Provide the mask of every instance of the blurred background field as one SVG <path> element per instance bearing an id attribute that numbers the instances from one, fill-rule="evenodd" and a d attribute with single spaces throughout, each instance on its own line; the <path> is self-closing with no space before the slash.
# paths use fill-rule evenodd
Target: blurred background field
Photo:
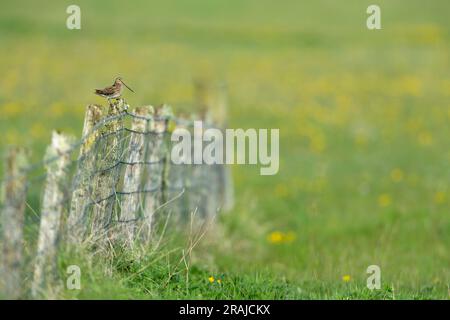
<path id="1" fill-rule="evenodd" d="M 236 189 L 236 205 L 233 211 L 220 217 L 220 233 L 206 239 L 195 252 L 190 286 L 181 280 L 170 289 L 156 287 L 151 280 L 142 279 L 134 283 L 121 281 L 120 273 L 113 284 L 103 281 L 102 275 L 89 277 L 96 289 L 88 288 L 79 297 L 114 297 L 112 288 L 121 287 L 119 297 L 318 298 L 449 298 L 450 234 L 449 180 L 450 142 L 450 36 L 449 3 L 445 1 L 377 1 L 382 11 L 382 31 L 369 31 L 366 27 L 366 9 L 373 1 L 206 1 L 76 1 L 81 8 L 82 30 L 66 29 L 66 8 L 72 1 L 15 1 L 2 3 L 0 13 L 0 102 L 1 152 L 9 144 L 25 145 L 33 149 L 33 160 L 39 160 L 54 128 L 80 136 L 85 105 L 104 102 L 92 93 L 94 88 L 108 86 L 118 74 L 137 92 L 125 94 L 130 105 L 169 103 L 177 110 L 188 110 L 194 99 L 192 80 L 199 77 L 215 82 L 224 80 L 228 83 L 230 128 L 280 128 L 280 172 L 274 176 L 260 176 L 257 166 L 233 166 Z M 383 290 L 371 293 L 365 289 L 366 267 L 373 264 L 381 266 Z"/>

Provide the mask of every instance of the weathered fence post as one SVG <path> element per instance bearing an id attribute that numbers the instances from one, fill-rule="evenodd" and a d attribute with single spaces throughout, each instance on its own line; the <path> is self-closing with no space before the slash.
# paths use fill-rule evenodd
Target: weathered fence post
<path id="1" fill-rule="evenodd" d="M 233 205 L 233 192 L 230 168 L 225 164 L 212 164 L 208 165 L 204 164 L 198 168 L 194 168 L 194 174 L 201 178 L 197 178 L 199 185 L 200 200 L 195 200 L 199 202 L 198 209 L 201 216 L 209 219 L 215 216 L 219 208 L 220 209 L 230 210 Z M 223 136 L 226 127 L 227 113 L 227 106 L 225 85 L 213 86 L 204 81 L 195 83 L 196 97 L 200 109 L 201 115 L 205 127 L 211 126 L 215 126 L 222 130 Z M 225 160 L 225 147 L 223 154 L 223 160 Z"/>
<path id="2" fill-rule="evenodd" d="M 70 211 L 67 223 L 68 239 L 69 243 L 80 243 L 87 227 L 84 214 L 87 203 L 89 200 L 89 186 L 91 182 L 91 178 L 96 154 L 93 150 L 99 134 L 99 130 L 94 130 L 95 125 L 100 121 L 103 111 L 102 106 L 96 105 L 88 105 L 86 109 L 84 124 L 82 132 L 82 139 L 76 172 L 74 176 L 73 186 L 74 188 L 72 195 Z"/>
<path id="3" fill-rule="evenodd" d="M 68 168 L 71 161 L 70 156 L 71 140 L 68 136 L 54 131 L 52 134 L 52 140 L 51 144 L 47 149 L 45 157 L 47 176 L 45 184 L 41 214 L 41 218 L 34 272 L 34 277 L 32 287 L 32 296 L 37 297 L 45 291 L 46 287 L 55 284 L 56 277 L 57 249 L 57 244 L 59 236 L 61 219 L 65 203 L 68 184 Z"/>
<path id="4" fill-rule="evenodd" d="M 234 205 L 234 193 L 233 182 L 230 167 L 225 163 L 226 153 L 225 142 L 226 144 L 225 138 L 224 138 L 223 143 L 224 148 L 223 157 L 224 164 L 216 166 L 216 170 L 218 170 L 219 180 L 218 187 L 218 191 L 220 198 L 220 203 L 221 207 L 224 211 L 228 211 L 232 209 Z M 225 84 L 221 84 L 218 89 L 218 92 L 215 103 L 216 107 L 215 109 L 216 111 L 213 117 L 215 122 L 222 131 L 224 137 L 226 128 L 228 124 L 228 108 L 226 87 Z"/>
<path id="5" fill-rule="evenodd" d="M 122 209 L 120 215 L 119 238 L 124 241 L 124 245 L 128 247 L 132 247 L 134 240 L 141 201 L 141 195 L 139 194 L 142 175 L 144 170 L 147 129 L 149 120 L 148 116 L 150 110 L 148 106 L 136 108 L 133 113 L 135 117 L 132 122 L 129 146 L 128 149 L 127 164 L 124 175 L 123 190 L 125 198 L 122 203 Z"/>
<path id="6" fill-rule="evenodd" d="M 226 83 L 221 83 L 213 87 L 208 85 L 206 82 L 196 82 L 196 96 L 202 112 L 202 117 L 205 122 L 209 122 L 221 129 L 225 138 L 225 130 L 227 126 L 228 110 Z M 218 179 L 217 189 L 218 197 L 218 206 L 225 211 L 231 210 L 234 205 L 234 192 L 231 171 L 229 165 L 225 165 L 225 147 L 224 150 L 224 164 L 220 165 L 213 165 L 212 173 L 213 179 Z M 209 201 L 209 205 L 213 208 L 211 201 Z M 225 140 L 224 140 L 224 147 L 226 142 Z"/>
<path id="7" fill-rule="evenodd" d="M 188 193 L 186 191 L 188 179 L 188 175 L 190 164 L 185 157 L 192 156 L 183 152 L 178 153 L 174 152 L 169 155 L 169 159 L 166 184 L 167 192 L 167 201 L 170 201 L 169 207 L 174 215 L 176 220 L 185 222 L 189 219 L 188 215 L 189 209 Z M 175 130 L 185 130 L 189 131 L 189 121 L 180 114 L 175 125 Z"/>
<path id="8" fill-rule="evenodd" d="M 104 149 L 97 152 L 97 165 L 96 176 L 94 177 L 92 193 L 93 203 L 91 229 L 91 235 L 101 239 L 106 240 L 108 235 L 107 230 L 111 225 L 113 221 L 113 214 L 114 204 L 116 200 L 116 185 L 119 179 L 120 163 L 122 155 L 123 117 L 120 115 L 122 111 L 120 103 L 110 104 L 107 117 L 112 119 L 105 123 L 104 128 L 99 138 L 103 140 L 101 145 Z"/>
<path id="9" fill-rule="evenodd" d="M 168 129 L 169 118 L 173 116 L 171 108 L 167 104 L 155 109 L 153 121 L 149 122 L 149 130 L 154 133 L 149 136 L 147 149 L 146 162 L 148 163 L 145 181 L 145 188 L 146 192 L 144 204 L 144 218 L 141 230 L 141 235 L 145 242 L 148 242 L 151 238 L 152 229 L 154 221 L 154 215 L 156 210 L 161 206 L 164 201 L 164 195 L 166 191 L 164 187 L 165 166 L 168 149 L 164 139 Z"/>
<path id="10" fill-rule="evenodd" d="M 221 195 L 222 210 L 226 211 L 230 211 L 234 206 L 234 186 L 231 171 L 229 165 L 223 164 L 220 169 L 219 182 L 220 180 L 219 187 L 219 192 Z"/>
<path id="11" fill-rule="evenodd" d="M 201 200 L 201 213 L 207 221 L 214 219 L 220 206 L 219 181 L 219 171 L 222 165 L 216 164 L 209 164 L 203 163 L 201 166 L 201 172 L 200 193 L 202 197 Z M 208 118 L 204 118 L 204 126 L 206 127 L 211 126 L 211 122 L 208 121 Z"/>
<path id="12" fill-rule="evenodd" d="M 204 213 L 206 210 L 203 202 L 204 194 L 205 190 L 207 190 L 207 186 L 203 183 L 202 178 L 203 165 L 199 164 L 191 163 L 189 173 L 187 181 L 188 205 L 188 214 L 195 214 L 196 217 L 200 216 L 202 219 L 205 215 Z M 203 136 L 203 132 L 199 130 L 193 130 L 192 135 L 191 154 L 194 154 L 195 150 L 195 141 L 202 141 Z"/>
<path id="13" fill-rule="evenodd" d="M 5 166 L 4 182 L 2 186 L 2 227 L 3 231 L 2 238 L 2 263 L 0 268 L 1 290 L 5 298 L 10 299 L 16 299 L 20 297 L 22 284 L 21 283 L 22 253 L 23 229 L 27 186 L 26 185 L 26 170 L 28 166 L 27 152 L 24 148 L 13 147 L 9 149 L 6 157 Z"/>

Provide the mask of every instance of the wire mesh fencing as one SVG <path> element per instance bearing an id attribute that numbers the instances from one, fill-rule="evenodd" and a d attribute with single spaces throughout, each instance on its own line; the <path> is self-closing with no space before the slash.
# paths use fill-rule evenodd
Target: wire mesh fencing
<path id="1" fill-rule="evenodd" d="M 14 298 L 21 296 L 21 267 L 24 256 L 22 245 L 24 228 L 31 224 L 39 225 L 34 251 L 32 295 L 36 297 L 54 280 L 58 247 L 61 242 L 75 246 L 87 243 L 92 247 L 107 248 L 112 244 L 118 244 L 131 249 L 136 243 L 149 244 L 156 224 L 171 215 L 179 226 L 183 226 L 195 213 L 199 222 L 211 221 L 221 209 L 232 207 L 233 191 L 229 169 L 223 164 L 174 164 L 171 160 L 171 132 L 180 127 L 192 131 L 194 120 L 174 116 L 170 107 L 164 105 L 160 107 L 143 106 L 131 110 L 122 99 L 108 106 L 89 105 L 86 110 L 82 138 L 78 141 L 62 133 L 54 131 L 43 161 L 29 165 L 27 151 L 22 148 L 11 148 L 6 157 L 1 202 L 2 240 L 1 288 L 5 297 Z M 203 115 L 204 127 L 217 127 Z M 26 217 L 25 211 L 32 211 L 31 218 Z"/>

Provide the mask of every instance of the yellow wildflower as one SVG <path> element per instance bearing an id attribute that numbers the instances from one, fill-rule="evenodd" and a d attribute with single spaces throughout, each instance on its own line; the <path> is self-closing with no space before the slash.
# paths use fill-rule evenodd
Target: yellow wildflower
<path id="1" fill-rule="evenodd" d="M 392 201 L 391 196 L 387 194 L 381 194 L 378 199 L 378 203 L 380 207 L 386 207 L 390 205 Z"/>
<path id="2" fill-rule="evenodd" d="M 208 279 L 210 283 L 213 283 L 215 280 L 216 279 L 212 276 L 211 275 Z"/>
<path id="3" fill-rule="evenodd" d="M 419 144 L 423 145 L 424 146 L 428 146 L 432 144 L 433 142 L 433 137 L 431 133 L 427 131 L 421 131 L 418 136 L 418 140 Z"/>
<path id="4" fill-rule="evenodd" d="M 446 196 L 444 192 L 440 191 L 438 192 L 436 192 L 434 196 L 434 202 L 437 204 L 441 204 L 445 202 L 446 198 Z"/>
<path id="5" fill-rule="evenodd" d="M 275 232 L 270 233 L 268 237 L 268 241 L 271 243 L 276 244 L 281 243 L 283 240 L 283 235 L 282 233 L 278 231 L 273 231 Z"/>
<path id="6" fill-rule="evenodd" d="M 291 231 L 290 231 L 286 233 L 278 231 L 273 231 L 275 232 L 270 233 L 267 239 L 270 243 L 277 244 L 286 243 L 290 243 L 294 241 L 296 237 L 295 233 Z"/>
<path id="7" fill-rule="evenodd" d="M 404 177 L 403 171 L 400 169 L 396 168 L 392 170 L 390 175 L 392 180 L 395 182 L 401 182 L 403 179 L 403 175 Z"/>
<path id="8" fill-rule="evenodd" d="M 289 191 L 288 187 L 284 184 L 280 183 L 281 184 L 277 184 L 275 188 L 275 193 L 278 197 L 285 198 L 289 195 Z"/>
<path id="9" fill-rule="evenodd" d="M 342 279 L 344 282 L 348 282 L 351 281 L 351 276 L 349 275 L 344 275 L 343 277 L 342 275 Z"/>
<path id="10" fill-rule="evenodd" d="M 442 32 L 440 28 L 436 25 L 432 24 L 423 24 L 425 25 L 420 25 L 415 28 L 416 29 L 414 33 L 416 37 L 414 37 L 419 43 L 428 44 L 434 44 L 438 43 L 442 41 Z"/>
<path id="11" fill-rule="evenodd" d="M 8 118 L 19 115 L 22 112 L 23 108 L 20 104 L 14 103 L 8 103 L 4 105 L 3 105 L 1 109 L 1 114 L 7 118 Z"/>

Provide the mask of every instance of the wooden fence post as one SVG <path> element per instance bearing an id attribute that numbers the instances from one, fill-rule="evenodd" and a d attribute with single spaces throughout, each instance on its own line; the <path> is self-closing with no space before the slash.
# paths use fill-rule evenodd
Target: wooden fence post
<path id="1" fill-rule="evenodd" d="M 145 180 L 145 190 L 150 191 L 145 194 L 144 209 L 144 218 L 141 231 L 141 235 L 145 242 L 148 242 L 151 238 L 152 229 L 154 221 L 154 216 L 156 209 L 164 202 L 164 195 L 166 191 L 164 187 L 165 165 L 167 157 L 167 147 L 165 138 L 168 128 L 168 118 L 172 116 L 172 109 L 168 106 L 164 105 L 155 109 L 154 118 L 149 124 L 149 130 L 153 132 L 153 134 L 149 135 L 146 158 L 146 162 L 148 162 Z"/>
<path id="2" fill-rule="evenodd" d="M 47 149 L 45 158 L 48 162 L 46 164 L 47 177 L 46 179 L 41 214 L 41 218 L 34 272 L 34 277 L 32 287 L 32 296 L 37 297 L 44 293 L 46 288 L 51 290 L 56 281 L 57 245 L 60 229 L 60 224 L 65 204 L 67 188 L 68 188 L 68 168 L 71 161 L 70 156 L 71 140 L 68 136 L 54 131 L 52 134 L 52 140 L 51 144 Z M 52 292 L 47 292 L 52 296 Z"/>
<path id="3" fill-rule="evenodd" d="M 201 208 L 202 208 L 201 212 L 204 218 L 208 220 L 214 219 L 216 215 L 220 206 L 219 201 L 220 203 L 219 184 L 218 173 L 221 165 L 215 164 L 201 164 L 201 180 L 202 180 L 200 184 L 201 188 L 202 202 Z"/>
<path id="4" fill-rule="evenodd" d="M 230 211 L 234 206 L 234 188 L 233 179 L 229 165 L 223 164 L 220 169 L 219 176 L 219 192 L 221 195 L 221 203 L 223 211 Z"/>
<path id="5" fill-rule="evenodd" d="M 206 210 L 203 202 L 204 198 L 204 194 L 208 187 L 203 183 L 202 174 L 204 166 L 203 164 L 197 164 L 191 163 L 187 182 L 188 202 L 188 206 L 189 214 L 194 213 L 196 217 L 204 218 Z M 195 153 L 194 141 L 201 141 L 204 133 L 197 130 L 193 130 L 192 137 L 193 140 L 191 146 L 191 154 Z"/>
<path id="6" fill-rule="evenodd" d="M 167 193 L 167 201 L 171 201 L 169 206 L 177 222 L 178 221 L 184 221 L 188 220 L 189 205 L 187 189 L 188 175 L 190 164 L 185 163 L 185 159 L 181 157 L 175 160 L 182 162 L 182 163 L 177 164 L 173 162 L 172 154 L 168 154 L 168 160 L 167 183 L 166 182 Z M 186 124 L 189 121 L 181 116 L 180 116 L 174 130 L 181 129 L 190 130 Z"/>
<path id="7" fill-rule="evenodd" d="M 79 154 L 76 172 L 74 176 L 73 186 L 74 188 L 72 195 L 70 211 L 67 223 L 68 225 L 68 239 L 69 243 L 80 243 L 87 227 L 84 214 L 87 203 L 89 200 L 89 186 L 91 182 L 91 177 L 93 170 L 96 155 L 93 150 L 100 130 L 93 131 L 94 127 L 101 119 L 103 111 L 102 106 L 96 105 L 88 105 L 86 109 L 84 124 L 82 132 L 82 139 L 83 139 Z"/>
<path id="8" fill-rule="evenodd" d="M 199 192 L 201 196 L 199 208 L 200 213 L 202 217 L 207 220 L 211 220 L 215 217 L 220 206 L 220 196 L 221 198 L 219 183 L 219 172 L 222 165 L 218 164 L 207 164 L 203 163 L 200 168 L 200 180 L 199 182 L 200 188 Z M 211 111 L 211 107 L 208 107 L 203 115 L 202 119 L 204 127 L 209 127 L 213 125 L 211 118 L 212 114 Z"/>
<path id="9" fill-rule="evenodd" d="M 124 245 L 131 248 L 133 245 L 137 223 L 139 216 L 139 210 L 141 202 L 141 195 L 139 194 L 142 176 L 144 169 L 147 129 L 148 118 L 150 110 L 148 106 L 135 108 L 133 114 L 137 116 L 132 121 L 130 140 L 128 150 L 127 164 L 124 175 L 123 191 L 125 197 L 122 203 L 122 209 L 120 214 L 119 237 L 124 241 Z"/>
<path id="10" fill-rule="evenodd" d="M 200 186 L 201 201 L 196 200 L 199 204 L 198 210 L 203 217 L 214 215 L 219 208 L 228 211 L 234 206 L 234 196 L 233 185 L 230 167 L 225 164 L 215 164 L 209 166 L 201 164 L 200 168 L 194 168 L 194 174 L 202 176 L 200 185 L 205 184 L 214 188 L 205 189 Z M 224 83 L 212 86 L 203 80 L 195 82 L 195 90 L 197 103 L 199 106 L 202 119 L 206 125 L 213 125 L 222 130 L 224 138 L 227 124 L 227 114 L 228 110 L 226 86 Z M 226 151 L 224 146 L 224 162 Z"/>
<path id="11" fill-rule="evenodd" d="M 4 182 L 2 186 L 2 227 L 3 231 L 2 238 L 2 261 L 0 279 L 2 279 L 1 287 L 4 297 L 8 299 L 16 299 L 20 297 L 22 284 L 21 283 L 22 253 L 23 229 L 27 186 L 26 183 L 26 175 L 25 171 L 28 166 L 27 152 L 24 148 L 13 147 L 9 149 L 6 157 L 5 166 Z"/>
<path id="12" fill-rule="evenodd" d="M 110 104 L 107 117 L 118 117 L 106 122 L 99 139 L 104 139 L 101 144 L 103 150 L 99 150 L 96 161 L 97 167 L 96 175 L 93 182 L 92 196 L 93 202 L 92 216 L 91 235 L 102 240 L 106 240 L 108 235 L 107 230 L 111 225 L 113 221 L 113 214 L 114 204 L 116 200 L 115 194 L 116 190 L 116 185 L 119 179 L 120 163 L 122 155 L 123 119 L 120 115 L 121 111 L 121 103 Z"/>
<path id="13" fill-rule="evenodd" d="M 222 131 L 224 139 L 223 144 L 224 148 L 223 157 L 224 164 L 216 166 L 218 177 L 218 191 L 220 199 L 220 206 L 224 211 L 228 211 L 232 209 L 234 205 L 234 190 L 232 176 L 230 167 L 225 163 L 226 155 L 226 150 L 225 131 L 228 124 L 228 106 L 226 86 L 225 84 L 221 84 L 218 89 L 218 92 L 215 101 L 216 107 L 215 109 L 216 111 L 213 117 L 215 122 Z"/>

